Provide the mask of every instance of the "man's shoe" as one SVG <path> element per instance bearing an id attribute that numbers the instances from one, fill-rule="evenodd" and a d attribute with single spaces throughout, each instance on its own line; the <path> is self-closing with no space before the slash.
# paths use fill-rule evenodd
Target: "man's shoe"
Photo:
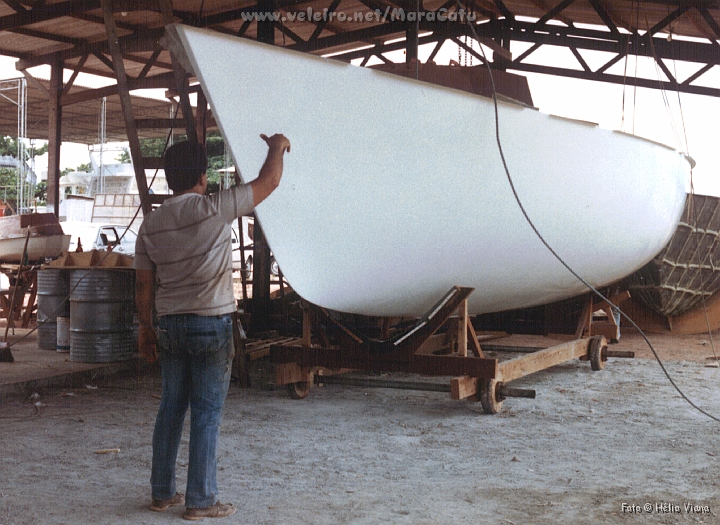
<path id="1" fill-rule="evenodd" d="M 153 499 L 149 510 L 156 511 L 165 511 L 171 506 L 183 505 L 185 502 L 185 498 L 183 494 L 177 493 L 173 497 L 163 500 L 157 500 Z"/>
<path id="2" fill-rule="evenodd" d="M 222 504 L 218 502 L 212 506 L 201 508 L 187 508 L 183 516 L 184 519 L 189 520 L 198 520 L 206 518 L 220 518 L 229 516 L 235 513 L 237 509 L 231 504 Z"/>

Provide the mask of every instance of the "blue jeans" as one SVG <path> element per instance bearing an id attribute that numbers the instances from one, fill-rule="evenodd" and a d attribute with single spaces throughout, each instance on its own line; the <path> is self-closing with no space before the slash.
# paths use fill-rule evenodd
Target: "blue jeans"
<path id="1" fill-rule="evenodd" d="M 231 316 L 200 316 L 193 314 L 178 314 L 159 317 L 158 351 L 162 375 L 162 395 L 153 436 L 153 453 L 151 482 L 153 499 L 162 500 L 170 498 L 176 494 L 175 466 L 187 407 L 191 407 L 189 454 L 186 496 L 186 507 L 191 508 L 200 508 L 213 505 L 219 500 L 216 477 L 217 457 L 217 444 L 223 408 L 230 380 L 232 359 L 234 355 Z"/>

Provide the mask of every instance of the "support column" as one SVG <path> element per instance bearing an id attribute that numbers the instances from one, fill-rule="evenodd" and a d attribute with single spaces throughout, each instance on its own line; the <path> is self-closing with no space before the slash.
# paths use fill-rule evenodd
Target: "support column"
<path id="1" fill-rule="evenodd" d="M 143 159 L 128 86 L 128 81 L 124 66 L 123 58 L 113 14 L 112 0 L 101 0 L 105 25 L 108 39 L 108 44 L 111 54 L 116 77 L 118 94 L 120 98 L 122 111 L 135 175 L 142 206 L 143 215 L 147 216 L 151 211 L 151 203 L 147 197 L 148 193 L 147 181 L 144 169 Z"/>
<path id="2" fill-rule="evenodd" d="M 271 257 L 270 250 L 257 217 L 254 224 L 253 237 L 253 276 L 252 299 L 252 332 L 266 332 L 270 327 L 271 304 L 270 299 L 270 261 Z M 257 36 L 258 41 L 274 45 L 275 35 L 275 23 L 271 20 L 258 21 Z M 272 13 L 275 8 L 274 0 L 259 0 L 257 6 L 258 11 Z"/>
<path id="3" fill-rule="evenodd" d="M 419 32 L 419 17 L 421 6 L 421 0 L 410 0 L 408 8 L 408 19 L 406 33 L 406 63 L 410 64 L 418 60 Z M 411 12 L 413 16 L 410 16 Z"/>
<path id="4" fill-rule="evenodd" d="M 50 86 L 49 90 L 48 147 L 47 201 L 47 210 L 59 218 L 60 193 L 59 195 L 60 158 L 62 109 L 60 103 L 60 99 L 63 88 L 63 61 L 57 56 L 51 64 Z"/>
<path id="5" fill-rule="evenodd" d="M 265 20 L 258 20 L 257 35 L 257 41 L 273 45 L 275 44 L 275 22 L 270 19 Z M 257 11 L 263 13 L 273 13 L 275 10 L 275 0 L 259 0 L 257 3 Z"/>

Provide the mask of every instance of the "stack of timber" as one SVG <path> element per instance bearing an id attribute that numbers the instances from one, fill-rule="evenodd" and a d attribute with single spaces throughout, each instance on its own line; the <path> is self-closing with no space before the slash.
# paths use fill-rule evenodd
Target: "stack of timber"
<path id="1" fill-rule="evenodd" d="M 687 198 L 683 214 L 675 232 L 667 245 L 652 261 L 626 279 L 625 284 L 637 303 L 656 314 L 655 319 L 664 319 L 668 328 L 674 331 L 689 329 L 689 325 L 696 325 L 699 332 L 706 331 L 708 323 L 705 319 L 705 309 L 717 302 L 713 297 L 720 288 L 720 198 L 709 196 L 690 194 Z M 709 322 L 713 329 L 720 326 L 720 308 L 709 310 Z M 638 315 L 642 319 L 651 319 L 652 315 Z M 697 322 L 689 322 L 696 317 L 701 317 Z"/>

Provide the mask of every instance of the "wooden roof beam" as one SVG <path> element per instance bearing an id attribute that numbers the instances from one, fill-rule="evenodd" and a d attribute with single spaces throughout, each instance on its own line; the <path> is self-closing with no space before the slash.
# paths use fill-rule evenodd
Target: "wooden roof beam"
<path id="1" fill-rule="evenodd" d="M 329 16 L 319 22 L 316 27 L 308 42 L 316 42 L 322 32 L 327 26 L 329 21 Z M 334 13 L 342 0 L 334 0 L 331 4 L 328 9 L 328 14 Z"/>
<path id="2" fill-rule="evenodd" d="M 661 31 L 674 21 L 687 12 L 692 7 L 689 5 L 682 5 L 674 11 L 668 15 L 654 26 L 648 29 L 648 35 L 652 36 L 656 33 Z"/>
<path id="3" fill-rule="evenodd" d="M 152 55 L 147 61 L 145 65 L 138 76 L 138 80 L 139 79 L 145 78 L 150 69 L 154 66 L 159 56 L 162 51 L 162 47 L 159 45 L 157 45 L 155 50 Z"/>
<path id="4" fill-rule="evenodd" d="M 290 38 L 297 43 L 307 43 L 303 39 L 283 24 L 277 24 L 276 27 L 279 31 Z"/>
<path id="5" fill-rule="evenodd" d="M 103 13 L 110 50 L 115 68 L 117 83 L 117 90 L 120 97 L 122 112 L 124 120 L 139 193 L 143 201 L 142 206 L 143 213 L 147 215 L 151 210 L 151 205 L 145 201 L 148 190 L 143 164 L 143 158 L 134 119 L 129 91 L 128 79 L 125 72 L 122 51 L 111 9 L 113 4 L 112 0 L 102 0 Z"/>
<path id="6" fill-rule="evenodd" d="M 48 6 L 42 4 L 39 9 L 24 10 L 13 14 L 0 17 L 0 31 L 14 29 L 33 24 L 58 18 L 62 16 L 72 16 L 77 13 L 99 9 L 101 8 L 100 0 L 71 0 L 58 3 Z"/>
<path id="7" fill-rule="evenodd" d="M 64 106 L 87 101 L 118 94 L 118 85 L 111 85 L 105 87 L 93 89 L 88 89 L 61 96 L 61 105 Z M 127 78 L 127 86 L 129 91 L 140 89 L 174 88 L 175 84 L 174 74 L 167 73 L 141 79 Z"/>
<path id="8" fill-rule="evenodd" d="M 26 70 L 21 71 L 28 82 L 36 88 L 42 93 L 45 98 L 49 99 L 50 93 L 48 89 L 36 78 Z"/>
<path id="9" fill-rule="evenodd" d="M 715 39 L 720 38 L 720 27 L 714 18 L 712 17 L 707 8 L 703 7 L 696 7 L 696 9 L 703 18 L 714 33 L 714 38 L 710 37 L 709 38 L 714 41 Z"/>
<path id="10" fill-rule="evenodd" d="M 405 33 L 405 24 L 397 21 L 387 23 L 325 37 L 318 39 L 312 49 L 315 50 L 320 50 L 352 43 L 363 42 L 371 39 L 390 35 L 396 33 Z M 287 48 L 303 51 L 307 51 L 311 49 L 308 43 L 292 45 Z"/>
<path id="11" fill-rule="evenodd" d="M 15 11 L 19 13 L 20 12 L 24 12 L 28 10 L 18 1 L 16 0 L 3 0 L 3 4 L 4 3 L 10 7 Z"/>
<path id="12" fill-rule="evenodd" d="M 203 16 L 199 17 L 194 13 L 175 11 L 174 15 L 180 19 L 183 23 L 197 27 L 208 27 L 234 21 L 241 19 L 246 20 L 242 16 L 263 10 L 256 4 L 252 6 L 224 11 L 210 15 Z M 297 0 L 275 0 L 275 10 L 282 10 L 292 8 L 299 9 L 302 4 L 309 4 L 309 1 L 297 3 Z"/>
<path id="13" fill-rule="evenodd" d="M 496 6 L 500 12 L 506 19 L 513 20 L 515 19 L 514 15 L 507 7 L 503 2 L 502 0 L 494 0 L 494 2 Z"/>
<path id="14" fill-rule="evenodd" d="M 98 16 L 91 13 L 84 12 L 82 13 L 76 13 L 72 15 L 72 17 L 78 19 L 103 25 L 104 21 L 102 16 Z M 137 26 L 126 22 L 120 21 L 116 21 L 116 27 L 121 29 L 133 31 L 137 30 Z"/>
<path id="15" fill-rule="evenodd" d="M 85 40 L 70 37 L 66 37 L 61 35 L 57 35 L 41 31 L 38 31 L 22 27 L 20 28 L 9 29 L 10 32 L 41 39 L 48 40 L 54 42 L 63 43 L 75 46 L 81 46 L 85 44 Z"/>
<path id="16" fill-rule="evenodd" d="M 547 10 L 546 14 L 541 17 L 535 24 L 538 29 L 543 26 L 550 20 L 557 19 L 562 21 L 568 25 L 572 26 L 574 23 L 565 17 L 561 17 L 560 13 L 575 2 L 575 0 L 563 0 L 563 1 L 550 10 Z M 547 4 L 546 4 L 540 0 L 532 0 L 535 5 L 545 5 L 544 9 L 546 9 Z"/>
<path id="17" fill-rule="evenodd" d="M 105 40 L 94 43 L 78 46 L 58 52 L 32 56 L 23 56 L 16 66 L 16 69 L 20 70 L 50 63 L 58 56 L 64 61 L 82 56 L 86 53 L 110 53 L 108 42 Z M 164 27 L 150 30 L 143 30 L 139 33 L 124 36 L 119 38 L 121 48 L 126 50 L 131 48 L 133 52 L 146 51 L 154 51 L 157 43 L 164 33 Z M 129 54 L 126 59 L 138 61 L 138 57 Z"/>
<path id="18" fill-rule="evenodd" d="M 499 13 L 494 3 L 483 1 L 469 0 L 465 3 L 470 6 L 485 17 L 493 20 L 498 18 Z M 447 9 L 454 5 L 457 8 L 457 0 L 450 0 L 443 6 Z"/>
<path id="19" fill-rule="evenodd" d="M 618 34 L 619 31 L 614 21 L 611 16 L 608 12 L 605 5 L 599 0 L 589 0 L 590 4 L 600 17 L 605 24 L 610 30 L 611 34 Z"/>
<path id="20" fill-rule="evenodd" d="M 89 56 L 86 52 L 81 58 L 81 59 L 76 66 L 70 78 L 67 83 L 66 83 L 62 94 L 64 95 L 68 94 L 76 79 L 81 70 Z"/>

